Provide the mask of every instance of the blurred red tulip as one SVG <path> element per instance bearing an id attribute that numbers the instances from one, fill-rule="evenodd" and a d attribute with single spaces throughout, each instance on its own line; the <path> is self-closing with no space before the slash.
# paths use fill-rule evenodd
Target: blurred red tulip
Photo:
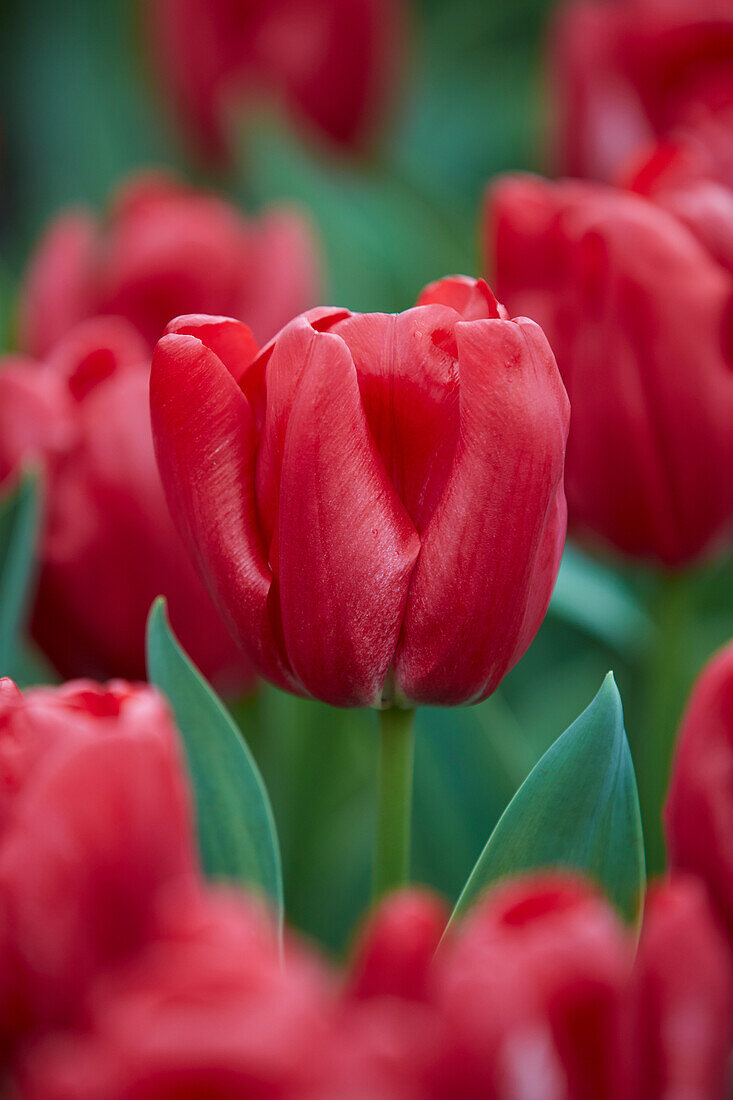
<path id="1" fill-rule="evenodd" d="M 630 943 L 607 903 L 582 881 L 561 873 L 530 875 L 490 891 L 442 948 L 436 959 L 435 996 L 446 1032 L 440 1098 L 460 1097 L 465 1100 L 507 1097 L 544 1097 L 553 1100 L 626 1100 L 628 1052 L 622 1046 L 623 995 L 631 968 Z"/>
<path id="2" fill-rule="evenodd" d="M 315 959 L 291 950 L 282 966 L 275 930 L 251 901 L 211 890 L 196 896 L 188 892 L 167 897 L 154 934 L 129 966 L 100 980 L 94 990 L 87 1026 L 74 1035 L 53 1037 L 29 1049 L 22 1077 L 25 1100 L 155 1100 L 199 1096 L 208 1100 L 311 1100 L 332 1095 L 316 1088 L 322 1081 L 330 1033 L 331 998 L 328 977 Z"/>
<path id="3" fill-rule="evenodd" d="M 681 725 L 665 811 L 666 829 L 671 867 L 695 875 L 704 881 L 727 926 L 729 934 L 733 938 L 733 644 L 730 644 L 707 665 L 697 682 Z"/>
<path id="4" fill-rule="evenodd" d="M 514 313 L 532 315 L 547 333 L 571 400 L 572 420 L 567 452 L 566 485 L 570 525 L 583 537 L 671 568 L 683 566 L 722 543 L 730 534 L 733 506 L 733 390 L 730 274 L 702 244 L 702 226 L 694 233 L 676 216 L 641 196 L 601 185 L 570 181 L 551 183 L 529 176 L 509 176 L 490 188 L 485 233 L 488 255 L 493 257 L 497 288 Z"/>
<path id="5" fill-rule="evenodd" d="M 120 318 L 97 318 L 83 323 L 65 337 L 43 364 L 11 358 L 0 372 L 0 480 L 14 476 L 23 462 L 39 459 L 45 472 L 45 522 L 40 550 L 41 576 L 32 625 L 35 639 L 62 675 L 145 677 L 144 633 L 149 606 L 159 593 L 168 596 L 172 624 L 195 663 L 224 689 L 247 688 L 253 683 L 249 664 L 238 653 L 190 563 L 169 516 L 154 458 L 148 411 L 149 353 L 135 330 Z"/>
<path id="6" fill-rule="evenodd" d="M 371 136 L 393 90 L 401 44 L 404 0 L 211 0 L 154 0 L 152 7 L 152 67 L 163 82 L 192 143 L 207 157 L 218 162 L 229 157 L 235 144 L 237 113 L 269 96 L 281 102 L 301 124 L 305 122 L 322 135 L 341 146 L 358 146 Z"/>
<path id="7" fill-rule="evenodd" d="M 174 730 L 164 701 L 151 689 L 115 681 L 106 687 L 81 680 L 56 689 L 35 688 L 22 695 L 9 680 L 0 680 L 0 955 L 0 1048 L 29 1030 L 54 1024 L 68 1026 L 83 1014 L 82 996 L 98 970 L 119 963 L 143 944 L 149 936 L 156 896 L 164 886 L 191 880 L 196 873 L 190 806 Z"/>
<path id="8" fill-rule="evenodd" d="M 44 356 L 75 323 L 98 314 L 123 316 L 136 327 L 151 349 L 171 318 L 190 311 L 232 315 L 246 321 L 260 341 L 269 339 L 286 321 L 318 300 L 320 280 L 316 241 L 306 218 L 285 207 L 273 207 L 258 218 L 246 219 L 237 208 L 217 196 L 198 191 L 162 174 L 143 174 L 128 181 L 114 198 L 108 223 L 102 225 L 91 211 L 70 211 L 52 221 L 31 262 L 20 304 L 20 338 L 23 349 L 31 355 Z"/>
<path id="9" fill-rule="evenodd" d="M 727 158 L 733 156 L 733 140 L 729 126 L 726 137 L 716 121 L 733 107 L 733 5 L 727 0 L 635 0 L 573 0 L 560 8 L 551 42 L 552 78 L 558 114 L 555 157 L 560 173 L 614 182 L 644 146 L 686 127 L 728 147 Z"/>
<path id="10" fill-rule="evenodd" d="M 630 1019 L 629 1041 L 637 1046 L 635 1094 L 641 1100 L 667 1100 L 676 1097 L 722 1100 L 727 1095 L 726 1084 L 733 1019 L 733 983 L 726 941 L 702 886 L 693 880 L 675 876 L 670 882 L 651 888 L 647 898 L 643 928 L 636 961 L 632 992 L 633 1009 Z"/>
<path id="11" fill-rule="evenodd" d="M 177 318 L 155 350 L 151 380 L 151 404 L 158 460 L 171 509 L 218 606 L 259 671 L 277 685 L 342 707 L 396 702 L 454 704 L 479 701 L 489 695 L 530 644 L 546 611 L 564 542 L 565 512 L 562 477 L 569 407 L 552 355 L 540 327 L 527 320 L 511 321 L 483 283 L 484 319 L 466 321 L 450 306 L 427 304 L 397 315 L 356 315 L 344 310 L 320 310 L 296 318 L 250 363 L 247 330 L 230 322 L 198 317 Z M 442 289 L 453 300 L 453 282 Z"/>

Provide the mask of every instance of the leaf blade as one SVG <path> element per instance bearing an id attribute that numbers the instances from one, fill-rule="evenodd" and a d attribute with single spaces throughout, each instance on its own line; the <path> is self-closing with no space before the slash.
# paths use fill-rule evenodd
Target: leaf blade
<path id="1" fill-rule="evenodd" d="M 38 474 L 26 470 L 10 491 L 0 501 L 0 675 L 16 676 L 19 665 L 19 654 L 26 613 L 35 582 L 37 565 L 36 550 L 40 526 L 40 491 Z"/>
<path id="2" fill-rule="evenodd" d="M 222 703 L 180 647 L 168 623 L 164 599 L 160 596 L 152 606 L 147 627 L 147 655 L 149 680 L 165 694 L 171 706 L 181 736 L 195 797 L 199 843 L 203 867 L 208 877 L 226 879 L 263 892 L 274 905 L 281 927 L 284 907 L 280 851 L 272 808 L 262 777 L 243 737 Z"/>
<path id="3" fill-rule="evenodd" d="M 541 867 L 564 867 L 580 871 L 596 881 L 627 920 L 639 920 L 645 886 L 642 825 L 635 777 L 623 721 L 623 709 L 613 676 L 610 672 L 593 701 L 540 759 L 512 799 L 494 829 L 457 902 L 449 924 L 462 916 L 485 888 L 506 877 Z"/>

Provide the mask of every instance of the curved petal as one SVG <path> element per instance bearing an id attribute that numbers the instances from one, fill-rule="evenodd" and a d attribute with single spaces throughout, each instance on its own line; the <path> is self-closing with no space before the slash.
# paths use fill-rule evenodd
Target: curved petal
<path id="1" fill-rule="evenodd" d="M 429 284 L 422 291 L 417 301 L 418 306 L 440 304 L 449 306 L 462 316 L 462 320 L 474 320 L 492 318 L 500 318 L 509 319 L 506 309 L 497 301 L 485 280 L 459 275 L 445 277 Z"/>
<path id="2" fill-rule="evenodd" d="M 391 485 L 370 434 L 360 396 L 355 367 L 344 341 L 330 334 L 314 334 L 315 347 L 300 380 L 287 427 L 281 472 L 279 514 L 279 579 L 284 637 L 292 667 L 309 693 L 334 705 L 348 706 L 378 704 L 395 650 L 412 571 L 419 551 L 419 539 Z"/>
<path id="3" fill-rule="evenodd" d="M 152 425 L 159 468 L 171 511 L 198 569 L 228 626 L 259 670 L 279 686 L 291 687 L 289 671 L 275 641 L 266 604 L 272 576 L 262 548 L 254 501 L 254 464 L 255 430 L 249 403 L 220 359 L 193 336 L 170 334 L 159 340 L 153 359 L 150 384 Z"/>
<path id="4" fill-rule="evenodd" d="M 165 334 L 189 335 L 197 338 L 218 357 L 227 368 L 234 379 L 239 382 L 247 369 L 258 354 L 259 349 L 250 329 L 247 325 L 233 318 L 203 314 L 185 314 L 172 319 L 166 327 Z"/>
<path id="5" fill-rule="evenodd" d="M 562 534 L 562 509 L 558 507 L 569 415 L 568 402 L 552 353 L 540 330 L 533 323 L 484 320 L 457 324 L 460 382 L 460 438 L 448 485 L 422 540 L 422 549 L 413 577 L 395 666 L 397 691 L 410 701 L 454 704 L 478 701 L 492 692 L 529 642 L 529 631 L 550 595 L 554 540 Z"/>

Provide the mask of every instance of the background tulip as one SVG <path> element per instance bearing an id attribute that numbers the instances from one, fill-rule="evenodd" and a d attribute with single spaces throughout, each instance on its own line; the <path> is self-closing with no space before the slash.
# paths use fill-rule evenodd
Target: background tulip
<path id="1" fill-rule="evenodd" d="M 246 688 L 252 681 L 250 669 L 229 638 L 188 559 L 169 518 L 155 462 L 149 425 L 148 400 L 149 353 L 136 330 L 118 318 L 98 318 L 83 323 L 64 338 L 43 363 L 11 358 L 0 371 L 0 480 L 12 478 L 24 462 L 40 461 L 45 475 L 45 513 L 39 589 L 33 619 L 34 637 L 57 669 L 65 675 L 123 675 L 137 680 L 145 677 L 144 640 L 145 622 L 151 602 L 162 592 L 169 597 L 172 619 L 193 659 L 223 686 Z"/>
<path id="2" fill-rule="evenodd" d="M 733 801 L 730 778 L 733 773 L 733 646 L 729 645 L 710 662 L 696 684 L 680 729 L 672 776 L 665 811 L 666 831 L 672 868 L 698 876 L 706 885 L 728 929 L 729 935 L 733 934 L 733 845 L 732 841 Z"/>
<path id="3" fill-rule="evenodd" d="M 573 409 L 567 457 L 566 486 L 570 525 L 583 536 L 671 568 L 683 566 L 720 545 L 729 533 L 733 512 L 733 487 L 725 472 L 733 461 L 733 385 L 727 341 L 731 277 L 681 220 L 642 197 L 599 185 L 569 181 L 552 184 L 533 177 L 508 177 L 490 189 L 486 220 L 487 252 L 493 256 L 497 290 L 513 312 L 529 313 L 542 325 L 555 352 Z"/>
<path id="4" fill-rule="evenodd" d="M 80 680 L 57 689 L 35 688 L 22 695 L 9 680 L 0 680 L 0 764 L 4 778 L 0 816 L 0 952 L 0 1047 L 33 1030 L 71 1023 L 82 1015 L 82 994 L 100 968 L 112 966 L 137 950 L 150 933 L 156 896 L 166 885 L 189 881 L 196 869 L 189 800 L 172 724 L 162 699 L 151 689 L 117 681 L 106 687 Z"/>
<path id="5" fill-rule="evenodd" d="M 526 649 L 544 616 L 564 543 L 565 512 L 562 478 L 568 408 L 554 360 L 540 328 L 526 320 L 510 321 L 483 285 L 483 319 L 465 321 L 451 306 L 425 305 L 395 316 L 322 311 L 294 319 L 251 363 L 247 358 L 247 331 L 231 322 L 195 317 L 177 319 L 156 348 L 151 379 L 151 406 L 158 459 L 169 502 L 201 572 L 231 628 L 263 675 L 278 685 L 340 706 L 475 702 L 487 696 Z"/>
<path id="6" fill-rule="evenodd" d="M 133 177 L 114 195 L 108 221 L 102 224 L 90 210 L 72 210 L 57 216 L 48 227 L 30 263 L 20 304 L 20 344 L 29 354 L 43 357 L 76 322 L 100 314 L 122 316 L 135 326 L 152 349 L 171 317 L 191 311 L 233 315 L 246 321 L 261 341 L 270 338 L 292 315 L 314 304 L 319 295 L 320 278 L 315 237 L 306 218 L 288 207 L 274 206 L 257 218 L 246 219 L 235 206 L 215 195 L 200 191 L 163 174 L 144 173 Z"/>
<path id="7" fill-rule="evenodd" d="M 156 0 L 152 7 L 151 63 L 157 77 L 163 81 L 189 136 L 209 158 L 222 159 L 234 144 L 235 109 L 255 105 L 265 95 L 282 101 L 294 116 L 334 142 L 348 146 L 358 144 L 371 132 L 394 82 L 402 0 L 256 0 L 243 6 L 229 0 Z"/>
<path id="8" fill-rule="evenodd" d="M 561 171 L 577 176 L 615 181 L 644 146 L 683 127 L 710 132 L 733 105 L 733 10 L 725 0 L 700 5 L 691 0 L 668 3 L 663 0 L 621 0 L 616 4 L 597 0 L 576 0 L 561 7 L 555 26 L 551 52 L 553 88 L 557 102 L 556 160 Z"/>

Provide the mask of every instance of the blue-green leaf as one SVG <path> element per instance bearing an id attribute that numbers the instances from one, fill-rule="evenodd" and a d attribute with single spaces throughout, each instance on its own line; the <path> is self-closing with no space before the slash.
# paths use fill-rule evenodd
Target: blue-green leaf
<path id="1" fill-rule="evenodd" d="M 462 915 L 487 887 L 501 879 L 538 867 L 565 867 L 581 871 L 595 881 L 627 920 L 639 919 L 645 890 L 645 873 L 642 829 L 635 775 L 624 728 L 622 702 L 611 672 L 593 701 L 542 757 L 512 799 L 494 829 L 459 898 L 450 921 Z"/>
<path id="2" fill-rule="evenodd" d="M 38 475 L 27 471 L 10 492 L 0 499 L 0 675 L 17 677 L 23 640 L 22 636 L 28 607 L 35 581 L 37 560 L 36 551 L 40 520 L 40 499 Z"/>
<path id="3" fill-rule="evenodd" d="M 283 890 L 279 845 L 269 797 L 256 764 L 239 730 L 217 696 L 184 653 L 174 636 L 168 623 L 164 598 L 158 598 L 152 606 L 147 627 L 147 659 L 149 680 L 167 696 L 180 731 L 194 790 L 200 851 L 204 870 L 209 877 L 226 879 L 262 892 L 272 901 L 282 922 Z"/>

